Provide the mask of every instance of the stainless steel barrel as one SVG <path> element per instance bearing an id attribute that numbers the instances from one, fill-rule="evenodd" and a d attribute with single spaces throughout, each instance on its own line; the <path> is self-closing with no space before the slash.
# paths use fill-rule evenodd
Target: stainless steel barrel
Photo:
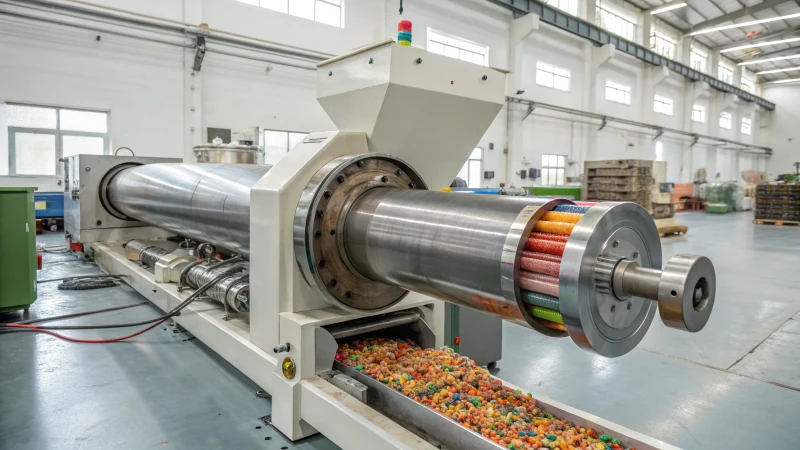
<path id="1" fill-rule="evenodd" d="M 243 255 L 249 255 L 250 207 L 250 188 L 270 170 L 272 166 L 220 164 L 151 164 L 131 167 L 120 171 L 108 182 L 107 191 L 109 206 L 129 218 L 139 220 L 200 241 L 212 243 Z"/>
<path id="2" fill-rule="evenodd" d="M 474 195 L 456 195 L 426 190 L 380 188 L 370 190 L 355 202 L 346 217 L 344 229 L 344 249 L 350 264 L 362 277 L 491 313 L 524 325 L 528 323 L 518 301 L 515 269 L 522 235 L 515 234 L 515 224 L 527 225 L 531 217 L 523 212 L 527 210 L 533 212 L 545 202 L 519 201 L 523 198 Z"/>

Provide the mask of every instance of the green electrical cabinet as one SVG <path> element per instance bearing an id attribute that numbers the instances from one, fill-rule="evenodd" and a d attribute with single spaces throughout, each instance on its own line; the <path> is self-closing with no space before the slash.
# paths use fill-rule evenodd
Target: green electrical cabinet
<path id="1" fill-rule="evenodd" d="M 36 230 L 33 192 L 37 189 L 30 187 L 0 187 L 0 256 L 0 312 L 10 312 L 28 308 L 37 298 L 37 269 Z"/>

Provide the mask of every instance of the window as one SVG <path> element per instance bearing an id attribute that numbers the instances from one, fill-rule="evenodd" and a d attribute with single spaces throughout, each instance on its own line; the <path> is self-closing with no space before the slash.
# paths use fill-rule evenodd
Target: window
<path id="1" fill-rule="evenodd" d="M 597 25 L 630 41 L 634 41 L 635 37 L 635 32 L 636 24 L 612 12 L 599 3 L 597 3 L 597 10 L 596 19 Z"/>
<path id="2" fill-rule="evenodd" d="M 482 148 L 478 147 L 473 150 L 473 151 L 465 164 L 456 176 L 466 181 L 468 188 L 477 188 L 481 187 L 482 157 Z"/>
<path id="3" fill-rule="evenodd" d="M 754 91 L 754 83 L 744 78 L 741 78 L 741 89 L 747 92 L 753 93 Z"/>
<path id="4" fill-rule="evenodd" d="M 703 123 L 705 120 L 705 109 L 703 106 L 697 105 L 693 105 L 691 116 L 691 120 L 697 122 Z"/>
<path id="5" fill-rule="evenodd" d="M 698 71 L 705 73 L 706 71 L 707 54 L 703 52 L 699 49 L 693 47 L 690 54 L 690 67 Z"/>
<path id="6" fill-rule="evenodd" d="M 434 53 L 439 54 L 485 66 L 488 66 L 488 47 L 483 45 L 478 44 L 428 28 L 427 35 L 427 51 Z"/>
<path id="7" fill-rule="evenodd" d="M 719 64 L 718 69 L 718 78 L 722 81 L 726 83 L 733 84 L 733 69 L 723 64 Z"/>
<path id="8" fill-rule="evenodd" d="M 344 28 L 342 13 L 343 9 L 342 0 L 239 0 L 237 1 L 302 18 L 337 27 Z"/>
<path id="9" fill-rule="evenodd" d="M 578 14 L 578 0 L 544 0 L 544 2 L 553 6 L 572 15 L 577 16 Z"/>
<path id="10" fill-rule="evenodd" d="M 655 95 L 654 100 L 654 111 L 661 114 L 669 115 L 673 115 L 673 100 L 668 98 L 657 95 Z"/>
<path id="11" fill-rule="evenodd" d="M 663 56 L 670 59 L 674 59 L 676 45 L 675 41 L 663 34 L 658 32 L 653 29 L 650 38 L 650 49 Z"/>
<path id="12" fill-rule="evenodd" d="M 303 140 L 307 135 L 307 133 L 272 130 L 264 130 L 264 145 L 265 151 L 264 164 L 275 164 L 293 148 Z"/>
<path id="13" fill-rule="evenodd" d="M 544 154 L 542 157 L 542 176 L 541 180 L 543 186 L 558 185 L 563 185 L 565 182 L 565 175 L 566 157 L 562 155 Z"/>
<path id="14" fill-rule="evenodd" d="M 537 61 L 536 82 L 539 85 L 548 87 L 568 92 L 570 89 L 570 71 L 544 62 Z"/>
<path id="15" fill-rule="evenodd" d="M 102 112 L 24 105 L 8 104 L 6 108 L 9 140 L 8 165 L 8 176 L 57 176 L 59 172 L 58 160 L 63 157 L 79 154 L 106 154 L 109 148 L 108 127 L 109 116 L 107 112 Z"/>
<path id="16" fill-rule="evenodd" d="M 742 118 L 741 123 L 741 132 L 742 134 L 751 135 L 751 131 L 752 121 L 750 118 Z"/>
<path id="17" fill-rule="evenodd" d="M 658 141 L 657 141 L 655 145 L 655 151 L 656 161 L 664 161 L 663 154 L 663 146 L 662 142 Z"/>
<path id="18" fill-rule="evenodd" d="M 605 96 L 606 100 L 624 104 L 629 105 L 631 104 L 631 87 L 622 85 L 611 81 L 606 81 L 606 92 Z"/>
<path id="19" fill-rule="evenodd" d="M 721 128 L 730 129 L 732 128 L 732 116 L 730 113 L 726 112 L 721 112 L 720 115 L 719 124 Z"/>

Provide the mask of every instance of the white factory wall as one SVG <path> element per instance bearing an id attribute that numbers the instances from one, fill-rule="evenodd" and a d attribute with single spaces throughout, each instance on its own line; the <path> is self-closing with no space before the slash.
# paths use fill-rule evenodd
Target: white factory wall
<path id="1" fill-rule="evenodd" d="M 110 111 L 110 132 L 113 148 L 124 146 L 131 147 L 139 156 L 174 156 L 182 154 L 182 105 L 183 75 L 180 49 L 138 41 L 134 46 L 126 39 L 108 35 L 96 42 L 96 33 L 72 30 L 64 32 L 45 26 L 13 23 L 5 21 L 0 28 L 0 102 L 13 102 Z M 0 176 L 0 185 L 35 186 L 44 191 L 61 190 L 60 177 L 14 177 Z M 8 174 L 8 140 L 4 114 L 0 115 L 0 174 Z"/>
<path id="2" fill-rule="evenodd" d="M 800 85 L 796 83 L 765 85 L 762 93 L 765 99 L 776 102 L 781 106 L 771 113 L 771 119 L 768 133 L 760 143 L 772 147 L 774 153 L 768 164 L 768 172 L 774 176 L 787 173 L 791 173 L 795 171 L 794 163 L 800 161 Z"/>
<path id="3" fill-rule="evenodd" d="M 94 33 L 51 25 L 15 25 L 5 19 L 0 34 L 0 100 L 110 110 L 112 147 L 129 146 L 141 155 L 188 157 L 191 146 L 206 139 L 206 127 L 241 129 L 253 126 L 279 130 L 318 131 L 334 127 L 315 99 L 315 72 L 207 52 L 201 73 L 193 78 L 184 57 L 192 51 L 105 34 L 98 43 Z M 482 0 L 404 1 L 405 17 L 414 22 L 414 45 L 425 47 L 428 27 L 489 46 L 489 66 L 517 72 L 518 86 L 509 85 L 510 96 L 520 87 L 525 99 L 738 140 L 766 143 L 757 134 L 769 124 L 769 117 L 756 117 L 752 107 L 707 88 L 693 99 L 696 85 L 673 73 L 653 87 L 649 86 L 659 70 L 620 53 L 591 72 L 592 56 L 599 50 L 586 41 L 543 24 L 524 41 L 515 64 L 510 55 L 511 14 Z M 495 179 L 483 181 L 487 186 L 531 184 L 530 180 L 521 180 L 518 171 L 541 166 L 541 154 L 552 153 L 568 156 L 567 177 L 582 173 L 584 159 L 656 158 L 654 132 L 611 123 L 599 132 L 599 122 L 538 108 L 522 122 L 527 106 L 517 104 L 503 109 L 478 144 L 484 151 L 483 171 L 495 171 Z M 398 0 L 345 0 L 345 29 L 325 25 L 230 0 L 175 0 L 167 2 L 143 2 L 132 0 L 94 0 L 96 4 L 192 25 L 204 24 L 213 29 L 325 54 L 338 54 L 394 34 Z M 661 136 L 661 159 L 668 162 L 668 181 L 689 182 L 698 168 L 707 168 L 710 180 L 719 171 L 721 179 L 735 179 L 739 170 L 763 165 L 762 160 L 701 144 L 689 148 L 688 140 Z M 535 85 L 536 61 L 549 62 L 572 72 L 569 93 Z M 632 86 L 632 105 L 622 105 L 604 100 L 606 79 Z M 674 116 L 653 113 L 653 93 L 674 99 Z M 55 186 L 56 180 L 19 180 L 0 176 L 0 184 L 36 184 L 44 189 Z M 706 106 L 705 124 L 688 121 L 692 103 Z M 733 114 L 733 130 L 719 130 L 718 113 L 723 108 Z M 754 115 L 752 139 L 739 133 L 741 115 Z M 7 138 L 0 134 L 0 174 L 7 163 Z M 775 98 L 779 109 L 789 104 L 784 98 Z"/>

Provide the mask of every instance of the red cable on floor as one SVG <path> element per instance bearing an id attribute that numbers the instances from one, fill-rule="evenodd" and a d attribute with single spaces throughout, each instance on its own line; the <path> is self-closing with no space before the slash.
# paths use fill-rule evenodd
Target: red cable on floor
<path id="1" fill-rule="evenodd" d="M 94 340 L 73 338 L 50 330 L 40 328 L 34 325 L 15 324 L 13 323 L 6 324 L 5 326 L 11 328 L 21 328 L 28 329 L 48 334 L 66 341 L 80 343 L 88 343 L 95 344 L 117 342 L 125 340 L 139 335 L 165 322 L 167 320 L 165 319 L 151 325 L 148 327 L 129 335 L 114 338 Z"/>

